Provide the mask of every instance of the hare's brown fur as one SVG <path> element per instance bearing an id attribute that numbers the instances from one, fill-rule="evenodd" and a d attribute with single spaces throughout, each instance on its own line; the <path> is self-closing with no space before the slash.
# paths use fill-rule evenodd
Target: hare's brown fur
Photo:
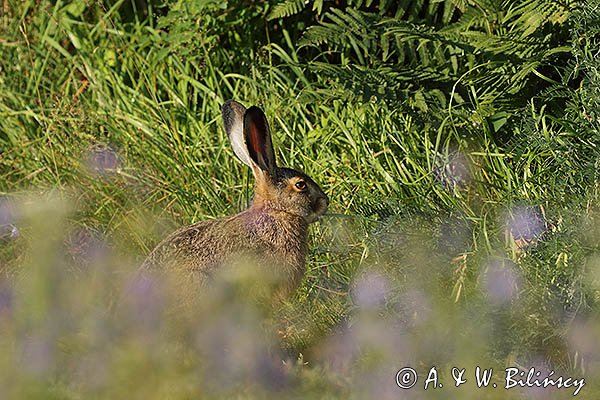
<path id="1" fill-rule="evenodd" d="M 144 264 L 145 268 L 165 268 L 185 272 L 192 272 L 201 283 L 214 274 L 219 267 L 231 261 L 235 261 L 235 257 L 258 256 L 261 262 L 271 264 L 284 284 L 282 289 L 286 292 L 293 290 L 299 283 L 305 271 L 305 261 L 307 253 L 307 245 L 308 223 L 301 217 L 290 215 L 283 211 L 259 209 L 255 207 L 251 208 L 237 215 L 224 219 L 209 221 L 202 221 L 175 231 L 161 242 L 149 256 Z"/>

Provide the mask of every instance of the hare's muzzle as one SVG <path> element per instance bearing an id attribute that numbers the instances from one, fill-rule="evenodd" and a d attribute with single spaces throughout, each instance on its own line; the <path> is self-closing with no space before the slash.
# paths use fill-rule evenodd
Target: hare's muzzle
<path id="1" fill-rule="evenodd" d="M 323 215 L 327 210 L 329 202 L 327 196 L 325 196 L 317 199 L 314 206 L 314 213 L 318 216 Z"/>

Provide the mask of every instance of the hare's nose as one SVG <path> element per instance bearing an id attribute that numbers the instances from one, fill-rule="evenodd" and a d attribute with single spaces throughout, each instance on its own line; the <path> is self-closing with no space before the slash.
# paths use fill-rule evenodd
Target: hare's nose
<path id="1" fill-rule="evenodd" d="M 327 209 L 329 204 L 329 200 L 326 195 L 325 197 L 320 197 L 317 201 L 316 207 L 315 211 L 319 214 L 321 214 L 325 213 Z"/>

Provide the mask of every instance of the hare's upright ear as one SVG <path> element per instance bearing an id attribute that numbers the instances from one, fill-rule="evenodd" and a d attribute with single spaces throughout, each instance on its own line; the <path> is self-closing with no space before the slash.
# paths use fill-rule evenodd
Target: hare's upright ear
<path id="1" fill-rule="evenodd" d="M 266 117 L 261 109 L 255 106 L 253 106 L 246 110 L 244 117 L 244 135 L 248 153 L 253 162 L 262 170 L 268 172 L 271 176 L 275 176 L 276 166 L 275 157 L 269 128 Z"/>
<path id="2" fill-rule="evenodd" d="M 246 144 L 244 133 L 244 117 L 246 109 L 243 105 L 233 100 L 228 100 L 222 107 L 222 115 L 226 132 L 235 154 L 243 163 L 252 168 L 252 161 L 248 152 L 248 148 Z"/>

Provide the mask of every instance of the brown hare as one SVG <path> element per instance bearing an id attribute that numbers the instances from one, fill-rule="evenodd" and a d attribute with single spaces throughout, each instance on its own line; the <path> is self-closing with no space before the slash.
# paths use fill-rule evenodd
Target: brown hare
<path id="1" fill-rule="evenodd" d="M 222 115 L 229 140 L 237 157 L 252 170 L 256 181 L 255 194 L 249 208 L 236 215 L 216 220 L 202 221 L 175 231 L 158 244 L 145 261 L 142 268 L 176 269 L 191 274 L 203 284 L 223 266 L 234 262 L 241 257 L 249 257 L 256 263 L 264 266 L 277 277 L 278 296 L 286 296 L 296 289 L 304 274 L 308 243 L 308 226 L 327 210 L 328 198 L 317 184 L 302 172 L 276 165 L 269 127 L 263 111 L 255 105 L 247 109 L 236 101 L 230 100 L 222 106 Z"/>

